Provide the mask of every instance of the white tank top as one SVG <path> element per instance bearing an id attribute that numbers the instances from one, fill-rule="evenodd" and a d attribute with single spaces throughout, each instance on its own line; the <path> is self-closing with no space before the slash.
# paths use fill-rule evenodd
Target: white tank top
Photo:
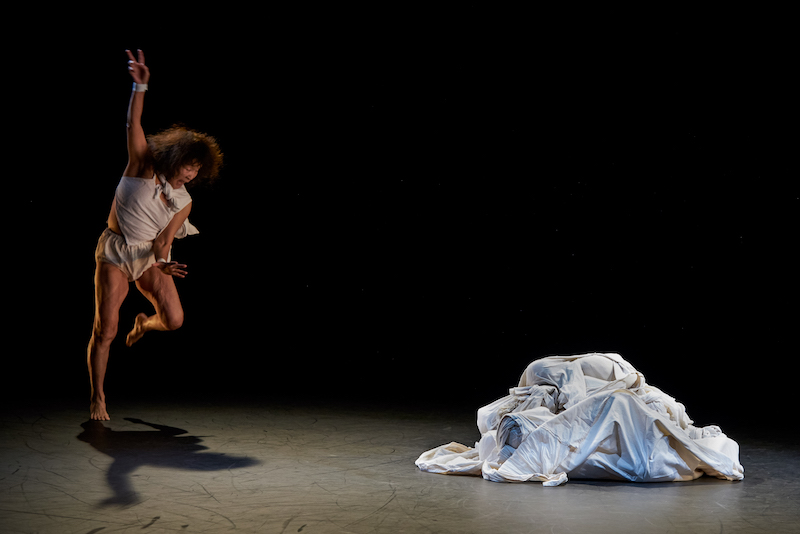
<path id="1" fill-rule="evenodd" d="M 128 245 L 134 245 L 154 241 L 176 214 L 193 200 L 185 188 L 175 189 L 162 177 L 156 178 L 139 178 L 123 176 L 118 185 L 115 195 L 117 220 L 121 231 Z M 178 239 L 200 233 L 187 219 L 175 235 Z M 162 191 L 168 201 L 169 207 L 160 198 Z"/>

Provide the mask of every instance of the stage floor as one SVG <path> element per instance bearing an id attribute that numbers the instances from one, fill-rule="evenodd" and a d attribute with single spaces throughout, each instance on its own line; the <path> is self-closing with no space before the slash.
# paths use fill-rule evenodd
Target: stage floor
<path id="1" fill-rule="evenodd" d="M 796 441 L 726 431 L 741 444 L 745 481 L 729 482 L 706 477 L 687 483 L 636 484 L 572 480 L 562 487 L 546 488 L 537 483 L 501 484 L 470 477 L 444 476 L 419 472 L 413 461 L 425 450 L 454 440 L 471 445 L 478 437 L 472 408 L 446 412 L 435 406 L 404 408 L 342 403 L 212 402 L 123 402 L 108 405 L 113 421 L 95 424 L 87 421 L 87 407 L 47 401 L 28 408 L 7 407 L 2 411 L 0 443 L 0 533 L 44 533 L 191 532 L 340 533 L 602 533 L 606 532 L 669 533 L 800 532 L 800 460 Z"/>

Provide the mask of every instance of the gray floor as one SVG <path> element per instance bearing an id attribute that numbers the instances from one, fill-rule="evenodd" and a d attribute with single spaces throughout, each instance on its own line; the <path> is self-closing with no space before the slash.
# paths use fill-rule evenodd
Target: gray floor
<path id="1" fill-rule="evenodd" d="M 419 472 L 413 463 L 421 452 L 452 440 L 470 444 L 478 437 L 472 410 L 443 415 L 423 409 L 383 409 L 352 405 L 311 406 L 249 403 L 138 403 L 111 405 L 113 421 L 103 424 L 87 422 L 84 408 L 45 403 L 36 408 L 5 409 L 0 440 L 0 533 L 52 533 L 172 532 L 359 533 L 467 533 L 471 532 L 534 533 L 667 533 L 800 532 L 800 461 L 797 447 L 770 440 L 768 436 L 731 435 L 740 442 L 747 479 L 733 483 L 705 477 L 689 483 L 635 485 L 622 483 L 571 481 L 563 487 L 545 488 L 538 484 L 496 484 L 477 478 L 443 476 Z"/>

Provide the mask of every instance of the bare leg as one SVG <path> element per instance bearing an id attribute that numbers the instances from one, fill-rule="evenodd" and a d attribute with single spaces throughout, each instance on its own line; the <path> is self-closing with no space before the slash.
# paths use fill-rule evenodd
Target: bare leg
<path id="1" fill-rule="evenodd" d="M 173 277 L 165 274 L 159 269 L 151 266 L 136 282 L 137 288 L 154 306 L 156 313 L 148 317 L 145 313 L 137 315 L 134 326 L 127 337 L 126 344 L 130 346 L 137 342 L 147 331 L 170 331 L 182 327 L 184 315 Z"/>
<path id="2" fill-rule="evenodd" d="M 91 389 L 90 416 L 92 420 L 109 420 L 104 390 L 104 382 L 111 343 L 116 336 L 119 318 L 119 310 L 121 305 L 128 293 L 129 287 L 127 276 L 114 266 L 101 261 L 97 266 L 95 276 L 95 298 L 96 308 L 92 336 L 89 343 L 87 361 L 89 372 Z"/>

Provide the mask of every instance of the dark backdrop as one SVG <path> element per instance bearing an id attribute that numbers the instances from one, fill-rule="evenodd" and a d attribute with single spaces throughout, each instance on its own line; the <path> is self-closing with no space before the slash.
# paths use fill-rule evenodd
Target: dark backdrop
<path id="1" fill-rule="evenodd" d="M 122 343 L 135 315 L 149 306 L 134 290 L 123 308 L 119 339 L 112 350 L 107 386 L 109 396 L 309 398 L 350 397 L 369 405 L 382 399 L 476 407 L 504 394 L 532 359 L 552 354 L 618 351 L 653 383 L 681 400 L 699 423 L 723 423 L 772 414 L 788 394 L 773 389 L 793 361 L 798 289 L 794 263 L 799 195 L 796 176 L 782 160 L 790 149 L 788 71 L 780 52 L 788 38 L 767 21 L 626 14 L 627 18 L 506 11 L 472 3 L 436 11 L 386 8 L 369 12 L 226 13 L 227 19 L 189 19 L 134 28 L 118 19 L 82 26 L 79 32 L 41 31 L 33 42 L 19 41 L 20 73 L 11 105 L 21 118 L 19 150 L 26 156 L 9 254 L 18 273 L 8 307 L 22 311 L 10 326 L 9 344 L 20 333 L 32 347 L 9 358 L 8 391 L 27 390 L 31 378 L 38 396 L 88 396 L 84 359 L 93 313 L 93 252 L 125 161 L 125 113 L 130 90 L 124 48 L 144 48 L 152 74 L 143 123 L 149 133 L 179 122 L 217 136 L 227 159 L 222 177 L 213 187 L 195 187 L 192 220 L 202 233 L 175 244 L 173 256 L 189 264 L 190 277 L 177 283 L 186 309 L 186 326 L 174 333 L 149 335 L 131 350 Z M 48 52 L 33 44 L 54 43 Z"/>

